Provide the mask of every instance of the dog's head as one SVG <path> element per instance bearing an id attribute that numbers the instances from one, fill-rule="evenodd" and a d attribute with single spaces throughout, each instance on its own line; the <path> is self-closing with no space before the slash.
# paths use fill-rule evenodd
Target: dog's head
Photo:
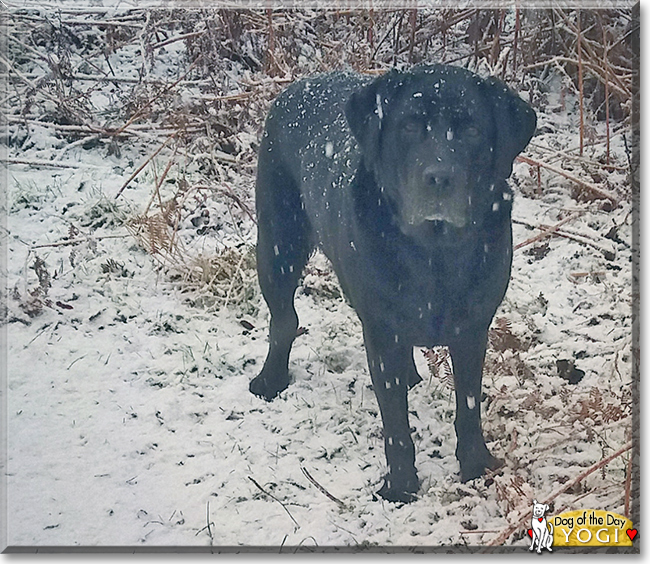
<path id="1" fill-rule="evenodd" d="M 537 117 L 529 105 L 496 79 L 483 79 L 464 69 L 441 65 L 417 67 L 409 72 L 391 71 L 355 92 L 348 101 L 346 108 L 347 121 L 360 146 L 365 167 L 373 174 L 378 185 L 397 210 L 396 215 L 402 231 L 408 234 L 431 222 L 439 223 L 459 229 L 482 223 L 487 213 L 509 213 L 512 196 L 504 180 L 510 175 L 515 157 L 525 148 L 535 131 Z"/>
<path id="2" fill-rule="evenodd" d="M 549 506 L 545 504 L 541 504 L 539 503 L 535 500 L 533 500 L 533 518 L 537 519 L 542 518 L 543 518 L 546 512 L 549 508 Z"/>

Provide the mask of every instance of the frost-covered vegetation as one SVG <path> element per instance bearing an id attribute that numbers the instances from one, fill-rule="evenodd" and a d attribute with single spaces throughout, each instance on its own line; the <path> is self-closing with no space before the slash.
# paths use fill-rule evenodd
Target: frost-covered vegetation
<path id="1" fill-rule="evenodd" d="M 285 549 L 528 545 L 524 537 L 533 498 L 552 504 L 551 513 L 590 507 L 634 516 L 638 495 L 629 448 L 638 401 L 633 381 L 633 217 L 638 159 L 634 152 L 635 58 L 639 32 L 631 10 L 288 10 L 73 8 L 16 7 L 5 12 L 3 137 L 7 165 L 6 230 L 8 296 L 3 307 L 8 343 L 8 543 L 13 546 L 92 545 L 270 546 Z M 293 385 L 269 404 L 248 393 L 248 382 L 259 372 L 265 354 L 268 314 L 256 281 L 254 189 L 256 153 L 266 110 L 283 87 L 301 76 L 341 68 L 371 74 L 422 62 L 445 62 L 502 78 L 536 108 L 539 131 L 513 169 L 515 254 L 510 288 L 492 327 L 484 380 L 483 421 L 490 450 L 507 462 L 496 474 L 461 485 L 455 455 L 453 382 L 445 349 L 415 352 L 424 380 L 408 396 L 421 486 L 418 501 L 401 507 L 374 497 L 384 471 L 381 423 L 367 372 L 360 325 L 322 254 L 312 257 L 296 297 L 302 328 L 292 356 Z"/>

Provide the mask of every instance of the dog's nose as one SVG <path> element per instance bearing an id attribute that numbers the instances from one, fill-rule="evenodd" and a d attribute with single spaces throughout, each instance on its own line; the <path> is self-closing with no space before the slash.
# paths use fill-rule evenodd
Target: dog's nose
<path id="1" fill-rule="evenodd" d="M 446 191 L 450 188 L 452 176 L 450 171 L 445 167 L 442 167 L 438 165 L 433 165 L 426 167 L 423 173 L 423 181 L 426 186 L 441 191 Z"/>

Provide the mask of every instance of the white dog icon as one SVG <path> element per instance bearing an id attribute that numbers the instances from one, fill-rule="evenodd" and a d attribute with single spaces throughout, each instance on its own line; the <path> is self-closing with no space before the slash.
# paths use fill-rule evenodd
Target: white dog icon
<path id="1" fill-rule="evenodd" d="M 541 504 L 534 500 L 533 503 L 533 515 L 531 524 L 532 530 L 532 536 L 531 540 L 530 551 L 534 550 L 536 544 L 537 546 L 537 553 L 539 554 L 543 548 L 545 548 L 552 553 L 553 535 L 553 525 L 547 521 L 544 515 L 549 508 L 549 506 L 545 504 Z"/>

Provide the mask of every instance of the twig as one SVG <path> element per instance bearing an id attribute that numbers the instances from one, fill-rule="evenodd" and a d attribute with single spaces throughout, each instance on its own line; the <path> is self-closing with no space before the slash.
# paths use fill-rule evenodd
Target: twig
<path id="1" fill-rule="evenodd" d="M 557 167 L 522 155 L 518 155 L 517 159 L 533 166 L 538 166 L 544 168 L 562 176 L 586 189 L 599 197 L 610 200 L 614 206 L 618 206 L 618 197 L 610 191 L 601 188 L 593 184 L 576 177 Z"/>
<path id="2" fill-rule="evenodd" d="M 605 63 L 605 79 L 604 83 L 605 89 L 605 98 L 604 102 L 605 106 L 606 122 L 606 161 L 608 166 L 610 163 L 610 122 L 609 99 L 609 74 L 608 55 L 608 44 L 605 29 L 603 25 L 601 13 L 598 13 L 598 20 L 600 25 L 603 38 L 603 60 Z"/>
<path id="3" fill-rule="evenodd" d="M 516 76 L 517 70 L 517 56 L 519 36 L 521 27 L 520 18 L 520 4 L 519 0 L 516 0 L 515 7 L 515 32 L 513 44 L 513 71 Z"/>
<path id="4" fill-rule="evenodd" d="M 605 165 L 594 160 L 588 158 L 584 156 L 582 157 L 548 147 L 541 144 L 531 142 L 528 146 L 529 148 L 533 148 L 550 154 L 551 158 L 563 159 L 567 159 L 584 164 L 585 165 L 599 168 L 603 168 L 607 170 L 614 170 L 626 172 L 630 169 L 626 166 L 620 166 L 609 163 Z"/>
<path id="5" fill-rule="evenodd" d="M 572 499 L 555 510 L 556 515 L 563 513 L 571 506 L 575 507 L 577 504 L 577 502 L 590 495 L 592 495 L 597 492 L 604 494 L 610 491 L 618 488 L 618 484 L 614 484 L 606 488 L 604 487 L 597 487 L 577 497 Z"/>
<path id="6" fill-rule="evenodd" d="M 80 26 L 111 26 L 132 27 L 141 28 L 141 23 L 131 23 L 115 21 L 103 21 L 99 20 L 95 21 L 85 20 L 59 20 L 61 24 L 73 26 L 75 25 Z M 47 19 L 42 17 L 29 16 L 25 14 L 14 14 L 13 17 L 19 16 L 18 17 L 23 20 L 39 22 L 47 22 L 49 23 Z"/>
<path id="7" fill-rule="evenodd" d="M 229 185 L 223 183 L 223 188 L 219 187 L 216 188 L 218 191 L 232 199 L 243 212 L 250 218 L 253 223 L 257 225 L 257 220 L 254 214 L 250 209 L 232 189 Z M 207 190 L 212 191 L 216 189 L 213 187 L 202 185 L 198 185 L 193 188 L 199 190 Z"/>
<path id="8" fill-rule="evenodd" d="M 37 89 L 37 85 L 29 80 L 24 74 L 13 65 L 13 63 L 1 55 L 0 56 L 0 61 L 7 67 L 8 71 L 11 71 L 27 85 L 31 90 L 36 91 Z M 46 94 L 49 98 L 55 100 L 54 96 L 47 93 Z M 11 72 L 7 72 L 8 76 L 11 77 Z"/>
<path id="9" fill-rule="evenodd" d="M 557 236 L 572 240 L 591 247 L 599 251 L 606 256 L 615 256 L 615 251 L 610 247 L 603 246 L 592 240 L 588 237 L 581 234 L 574 234 L 558 229 L 554 229 L 554 226 L 549 226 L 542 224 L 539 228 L 546 229 L 553 229 L 553 234 L 557 235 Z"/>
<path id="10" fill-rule="evenodd" d="M 340 508 L 345 509 L 346 507 L 345 503 L 335 497 L 331 494 L 311 476 L 309 472 L 305 468 L 301 466 L 301 469 L 306 478 L 322 493 L 327 497 L 336 503 Z"/>
<path id="11" fill-rule="evenodd" d="M 73 81 L 104 82 L 150 85 L 159 86 L 163 86 L 169 84 L 169 80 L 151 78 L 153 79 L 149 79 L 138 77 L 113 76 L 105 75 L 95 75 L 80 73 L 66 75 L 66 79 Z M 27 73 L 19 76 L 15 75 L 25 81 L 30 79 L 41 80 L 48 77 L 47 75 L 32 73 Z M 182 85 L 196 85 L 205 82 L 201 80 L 187 80 L 178 83 Z M 15 77 L 11 73 L 7 74 L 2 73 L 1 77 L 6 77 L 10 79 Z"/>
<path id="12" fill-rule="evenodd" d="M 161 211 L 163 210 L 163 205 L 162 198 L 160 194 L 160 188 L 170 169 L 173 164 L 177 151 L 175 147 L 174 153 L 169 160 L 162 175 L 156 182 L 152 196 L 147 205 L 141 216 L 146 216 L 157 195 L 158 200 L 158 204 Z"/>
<path id="13" fill-rule="evenodd" d="M 209 502 L 207 502 L 206 515 L 206 526 L 200 529 L 195 535 L 196 536 L 197 536 L 202 532 L 207 529 L 208 535 L 212 545 L 213 539 L 214 541 L 212 530 L 211 528 L 214 524 L 214 522 L 210 521 L 210 517 Z"/>
<path id="14" fill-rule="evenodd" d="M 275 36 L 273 24 L 273 18 L 272 9 L 268 8 L 266 11 L 267 15 L 267 24 L 268 34 L 266 58 L 265 70 L 267 74 L 272 75 L 276 74 L 275 70 L 277 70 L 273 68 L 274 57 L 275 41 Z"/>
<path id="15" fill-rule="evenodd" d="M 135 170 L 132 174 L 122 186 L 116 195 L 115 199 L 119 198 L 123 191 L 138 174 L 147 166 L 150 161 L 158 155 L 175 136 L 175 133 L 168 137 L 165 141 L 155 152 L 144 161 L 142 165 Z"/>
<path id="16" fill-rule="evenodd" d="M 177 151 L 175 147 L 174 153 L 168 162 L 166 167 L 164 171 L 156 186 L 155 190 L 158 195 L 159 199 L 159 203 L 161 211 L 163 210 L 163 206 L 162 201 L 160 195 L 160 188 L 169 171 L 171 167 L 174 162 Z M 170 253 L 172 251 L 175 240 L 178 233 L 178 229 L 180 220 L 180 214 L 177 214 L 174 225 L 173 224 L 172 235 L 169 244 Z"/>
<path id="17" fill-rule="evenodd" d="M 124 131 L 118 135 L 112 130 L 89 124 L 77 125 L 64 125 L 51 122 L 47 122 L 21 116 L 10 116 L 4 116 L 7 121 L 27 126 L 31 125 L 46 128 L 50 128 L 58 131 L 91 135 L 94 137 L 116 137 L 120 135 L 129 136 L 134 136 L 142 135 L 143 132 L 150 132 L 152 128 L 150 124 L 132 124 L 130 128 Z M 170 136 L 177 132 L 177 129 L 156 129 L 156 134 Z M 201 128 L 186 128 L 185 131 L 195 132 L 203 130 Z M 87 137 L 84 142 L 89 140 Z"/>
<path id="18" fill-rule="evenodd" d="M 154 49 L 154 50 L 178 41 L 182 41 L 188 39 L 201 36 L 205 34 L 205 30 L 200 32 L 193 32 L 174 37 L 168 39 L 155 44 L 150 48 Z"/>
<path id="19" fill-rule="evenodd" d="M 409 17 L 411 29 L 410 32 L 409 53 L 408 58 L 409 64 L 413 64 L 413 56 L 416 36 L 417 26 L 417 9 L 411 9 L 410 12 Z"/>
<path id="20" fill-rule="evenodd" d="M 584 140 L 584 99 L 583 76 L 582 49 L 582 37 L 581 12 L 578 8 L 576 17 L 577 19 L 577 46 L 578 68 L 579 109 L 579 118 L 580 120 L 579 124 L 580 156 L 583 156 Z"/>
<path id="21" fill-rule="evenodd" d="M 42 248 L 53 248 L 66 246 L 75 245 L 87 242 L 107 239 L 111 239 L 124 238 L 129 236 L 127 235 L 108 235 L 104 236 L 92 236 L 94 237 L 87 236 L 83 238 L 69 240 L 46 244 L 36 245 L 29 248 L 32 250 Z"/>
<path id="22" fill-rule="evenodd" d="M 245 87 L 249 87 L 251 88 L 269 85 L 270 84 L 275 84 L 280 85 L 289 83 L 294 81 L 294 78 L 290 77 L 278 77 L 270 76 L 261 80 L 235 79 L 237 83 Z"/>
<path id="23" fill-rule="evenodd" d="M 517 219 L 512 219 L 513 223 L 524 225 L 532 229 L 551 230 L 549 234 L 553 234 L 562 237 L 573 240 L 580 243 L 594 248 L 604 254 L 614 255 L 615 251 L 613 248 L 601 245 L 590 237 L 581 233 L 573 233 L 556 228 L 556 226 L 551 226 L 544 224 L 534 225 L 528 222 Z M 585 273 L 585 276 L 592 273 Z"/>
<path id="24" fill-rule="evenodd" d="M 558 490 L 542 503 L 548 504 L 559 496 L 579 483 L 591 474 L 626 452 L 632 448 L 633 443 L 630 441 L 623 447 L 608 457 L 593 465 L 573 479 L 565 484 Z M 530 511 L 527 507 L 527 509 L 520 511 L 517 517 L 517 521 L 500 534 L 497 538 L 487 544 L 487 546 L 500 546 L 518 529 L 530 518 Z"/>
<path id="25" fill-rule="evenodd" d="M 514 246 L 513 250 L 516 250 L 545 238 L 554 233 L 563 225 L 575 219 L 585 212 L 578 212 L 573 214 L 572 214 L 553 226 L 548 227 L 542 230 L 542 232 L 535 236 L 530 238 L 525 241 Z"/>
<path id="26" fill-rule="evenodd" d="M 285 511 L 289 516 L 296 526 L 296 530 L 300 528 L 300 526 L 296 520 L 293 517 L 289 511 L 284 503 L 268 492 L 255 480 L 249 476 L 249 480 L 254 483 L 255 486 L 263 493 L 271 498 L 282 506 Z"/>
<path id="27" fill-rule="evenodd" d="M 573 64 L 577 65 L 577 60 L 569 57 L 560 56 L 556 56 L 546 60 L 535 63 L 533 63 L 521 68 L 522 72 L 553 64 L 558 64 L 559 68 L 562 68 L 562 64 Z M 614 83 L 610 83 L 610 85 L 622 98 L 628 99 L 631 95 L 630 90 L 615 73 L 611 73 L 610 77 Z M 604 80 L 601 75 L 602 69 L 597 64 L 587 61 L 583 61 L 583 66 L 587 68 L 597 77 Z"/>
<path id="28" fill-rule="evenodd" d="M 236 195 L 230 186 L 224 183 L 221 191 L 235 201 L 242 211 L 252 220 L 255 225 L 257 225 L 257 220 L 255 216 L 251 211 L 247 205 Z"/>
<path id="29" fill-rule="evenodd" d="M 209 501 L 207 502 L 206 511 L 206 521 L 208 530 L 208 534 L 211 540 L 213 540 L 213 536 L 211 528 L 212 522 L 211 524 L 210 518 L 210 514 Z"/>
<path id="30" fill-rule="evenodd" d="M 201 100 L 210 102 L 231 101 L 242 101 L 252 96 L 254 92 L 244 92 L 242 93 L 219 96 L 212 96 L 206 95 L 198 96 Z"/>
<path id="31" fill-rule="evenodd" d="M 625 516 L 630 519 L 630 503 L 631 485 L 632 465 L 633 457 L 633 453 L 630 453 L 627 468 L 627 473 L 625 483 Z"/>
<path id="32" fill-rule="evenodd" d="M 42 53 L 17 38 L 13 34 L 9 33 L 7 35 L 8 38 L 22 46 L 25 49 L 29 51 L 35 55 L 36 59 L 46 60 Z M 4 75 L 10 77 L 11 77 L 10 73 L 9 75 Z M 29 75 L 25 75 L 28 77 L 29 79 Z"/>
<path id="33" fill-rule="evenodd" d="M 201 59 L 201 57 L 197 57 L 184 74 L 177 80 L 162 90 L 134 113 L 134 114 L 123 126 L 116 130 L 115 135 L 119 135 L 121 133 L 130 125 L 143 114 L 145 110 L 149 108 L 155 101 L 174 88 L 185 79 L 198 63 Z"/>
<path id="34" fill-rule="evenodd" d="M 78 168 L 82 165 L 70 163 L 66 163 L 54 161 L 39 160 L 17 159 L 8 158 L 3 162 L 10 164 L 20 164 L 33 166 L 37 166 L 61 168 Z M 86 168 L 101 168 L 94 165 L 84 164 L 83 167 Z"/>

